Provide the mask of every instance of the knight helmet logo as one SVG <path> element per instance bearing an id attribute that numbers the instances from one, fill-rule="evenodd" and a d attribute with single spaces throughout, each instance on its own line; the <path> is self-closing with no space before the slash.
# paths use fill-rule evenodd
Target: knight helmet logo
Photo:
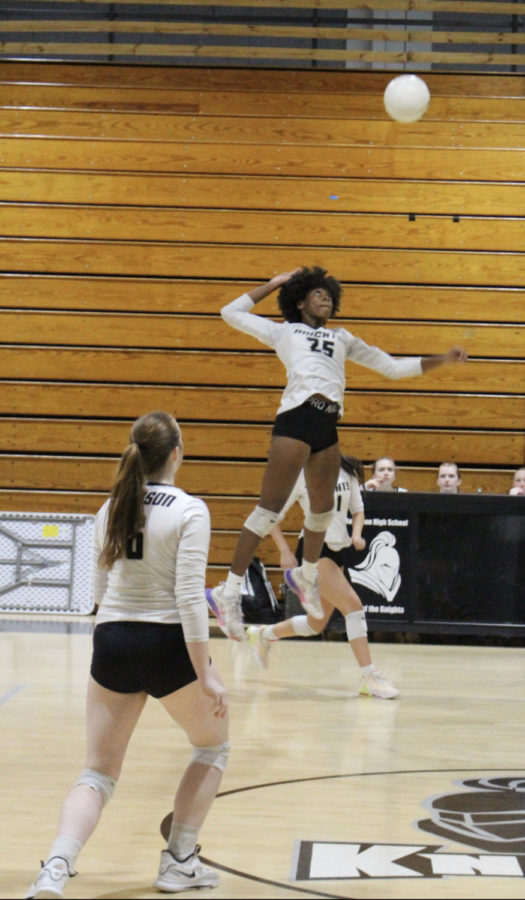
<path id="1" fill-rule="evenodd" d="M 509 777 L 484 778 L 458 781 L 458 786 L 474 789 L 463 793 L 440 795 L 426 800 L 422 803 L 432 818 L 419 821 L 416 826 L 425 831 L 484 850 L 502 853 L 525 853 L 525 775 Z"/>
<path id="2" fill-rule="evenodd" d="M 400 555 L 395 547 L 396 537 L 389 531 L 381 531 L 371 540 L 367 557 L 353 568 L 348 569 L 353 582 L 364 586 L 381 596 L 389 603 L 393 601 L 401 585 L 400 564 Z"/>

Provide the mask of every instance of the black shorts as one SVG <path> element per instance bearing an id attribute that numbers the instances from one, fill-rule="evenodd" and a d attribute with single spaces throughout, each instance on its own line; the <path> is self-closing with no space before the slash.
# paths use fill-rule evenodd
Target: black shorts
<path id="1" fill-rule="evenodd" d="M 334 561 L 338 567 L 343 567 L 343 550 L 336 550 L 332 549 L 324 542 L 322 548 L 320 555 L 320 558 L 328 558 Z M 302 536 L 298 542 L 295 554 L 299 564 L 302 564 L 304 543 Z"/>
<path id="2" fill-rule="evenodd" d="M 316 453 L 338 443 L 337 424 L 339 416 L 339 407 L 337 403 L 322 401 L 315 398 L 309 398 L 303 404 L 280 414 L 276 417 L 272 433 L 275 436 L 286 436 L 302 441 L 310 446 L 312 453 Z"/>
<path id="3" fill-rule="evenodd" d="M 197 678 L 187 650 L 181 625 L 124 621 L 102 623 L 95 627 L 93 635 L 93 652 L 91 666 L 91 674 L 94 680 L 103 687 L 119 693 L 145 692 L 156 698 L 165 696 L 187 685 Z"/>

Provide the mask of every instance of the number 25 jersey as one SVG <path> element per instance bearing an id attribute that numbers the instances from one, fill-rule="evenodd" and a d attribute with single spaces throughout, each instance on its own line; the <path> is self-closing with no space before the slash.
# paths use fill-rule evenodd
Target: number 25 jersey
<path id="1" fill-rule="evenodd" d="M 394 379 L 422 375 L 421 357 L 394 358 L 378 348 L 369 345 L 343 328 L 332 329 L 324 327 L 315 328 L 304 323 L 277 322 L 249 312 L 255 304 L 248 294 L 244 294 L 221 309 L 221 315 L 228 324 L 272 347 L 286 368 L 287 384 L 281 398 L 278 414 L 297 407 L 314 394 L 320 394 L 337 403 L 342 415 L 345 384 L 345 363 L 347 359 Z"/>

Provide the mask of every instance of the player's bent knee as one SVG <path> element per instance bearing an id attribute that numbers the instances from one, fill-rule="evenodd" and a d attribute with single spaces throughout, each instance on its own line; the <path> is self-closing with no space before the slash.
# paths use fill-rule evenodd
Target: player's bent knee
<path id="1" fill-rule="evenodd" d="M 359 610 L 348 614 L 345 617 L 346 628 L 348 640 L 350 641 L 367 636 L 367 627 L 366 616 L 364 610 Z"/>
<path id="2" fill-rule="evenodd" d="M 308 512 L 305 518 L 304 525 L 309 531 L 318 532 L 322 532 L 326 531 L 333 517 L 333 508 L 327 511 L 319 513 Z"/>
<path id="3" fill-rule="evenodd" d="M 244 522 L 244 527 L 262 538 L 266 537 L 273 529 L 279 520 L 279 513 L 274 511 L 269 510 L 257 505 Z"/>
<path id="4" fill-rule="evenodd" d="M 216 745 L 199 747 L 193 746 L 192 762 L 200 763 L 204 765 L 212 766 L 218 769 L 222 772 L 226 769 L 230 748 L 230 743 L 227 741 Z"/>
<path id="5" fill-rule="evenodd" d="M 319 632 L 309 624 L 307 616 L 303 615 L 293 616 L 291 622 L 295 635 L 303 637 L 311 637 L 316 636 Z"/>
<path id="6" fill-rule="evenodd" d="M 101 795 L 104 807 L 111 799 L 116 787 L 116 780 L 109 776 L 92 769 L 85 768 L 75 785 L 86 785 Z"/>

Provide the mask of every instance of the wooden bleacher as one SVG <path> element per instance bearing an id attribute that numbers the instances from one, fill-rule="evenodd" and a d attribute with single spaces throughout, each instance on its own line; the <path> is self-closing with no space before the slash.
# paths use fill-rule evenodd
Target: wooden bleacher
<path id="1" fill-rule="evenodd" d="M 283 381 L 283 369 L 271 351 L 221 322 L 219 310 L 224 303 L 275 273 L 301 264 L 325 266 L 344 283 L 340 325 L 395 355 L 438 354 L 454 344 L 464 344 L 471 359 L 464 367 L 441 369 L 422 378 L 391 382 L 362 368 L 349 366 L 345 415 L 341 427 L 342 448 L 368 462 L 386 453 L 398 460 L 398 482 L 411 490 L 434 491 L 437 465 L 446 458 L 461 465 L 464 492 L 507 493 L 513 470 L 525 462 L 525 255 L 523 243 L 525 105 L 522 76 L 425 75 L 433 99 L 422 121 L 402 126 L 388 119 L 381 103 L 388 72 L 287 71 L 0 62 L 2 121 L 0 132 L 0 335 L 1 509 L 94 512 L 104 499 L 132 420 L 148 409 L 164 408 L 177 414 L 184 433 L 187 457 L 178 482 L 208 501 L 213 527 L 209 578 L 218 578 L 228 565 L 238 529 L 257 497 L 272 423 Z M 268 539 L 260 551 L 278 582 L 277 557 Z M 276 315 L 274 296 L 257 307 L 263 315 Z M 296 510 L 286 520 L 291 531 L 301 527 Z"/>

